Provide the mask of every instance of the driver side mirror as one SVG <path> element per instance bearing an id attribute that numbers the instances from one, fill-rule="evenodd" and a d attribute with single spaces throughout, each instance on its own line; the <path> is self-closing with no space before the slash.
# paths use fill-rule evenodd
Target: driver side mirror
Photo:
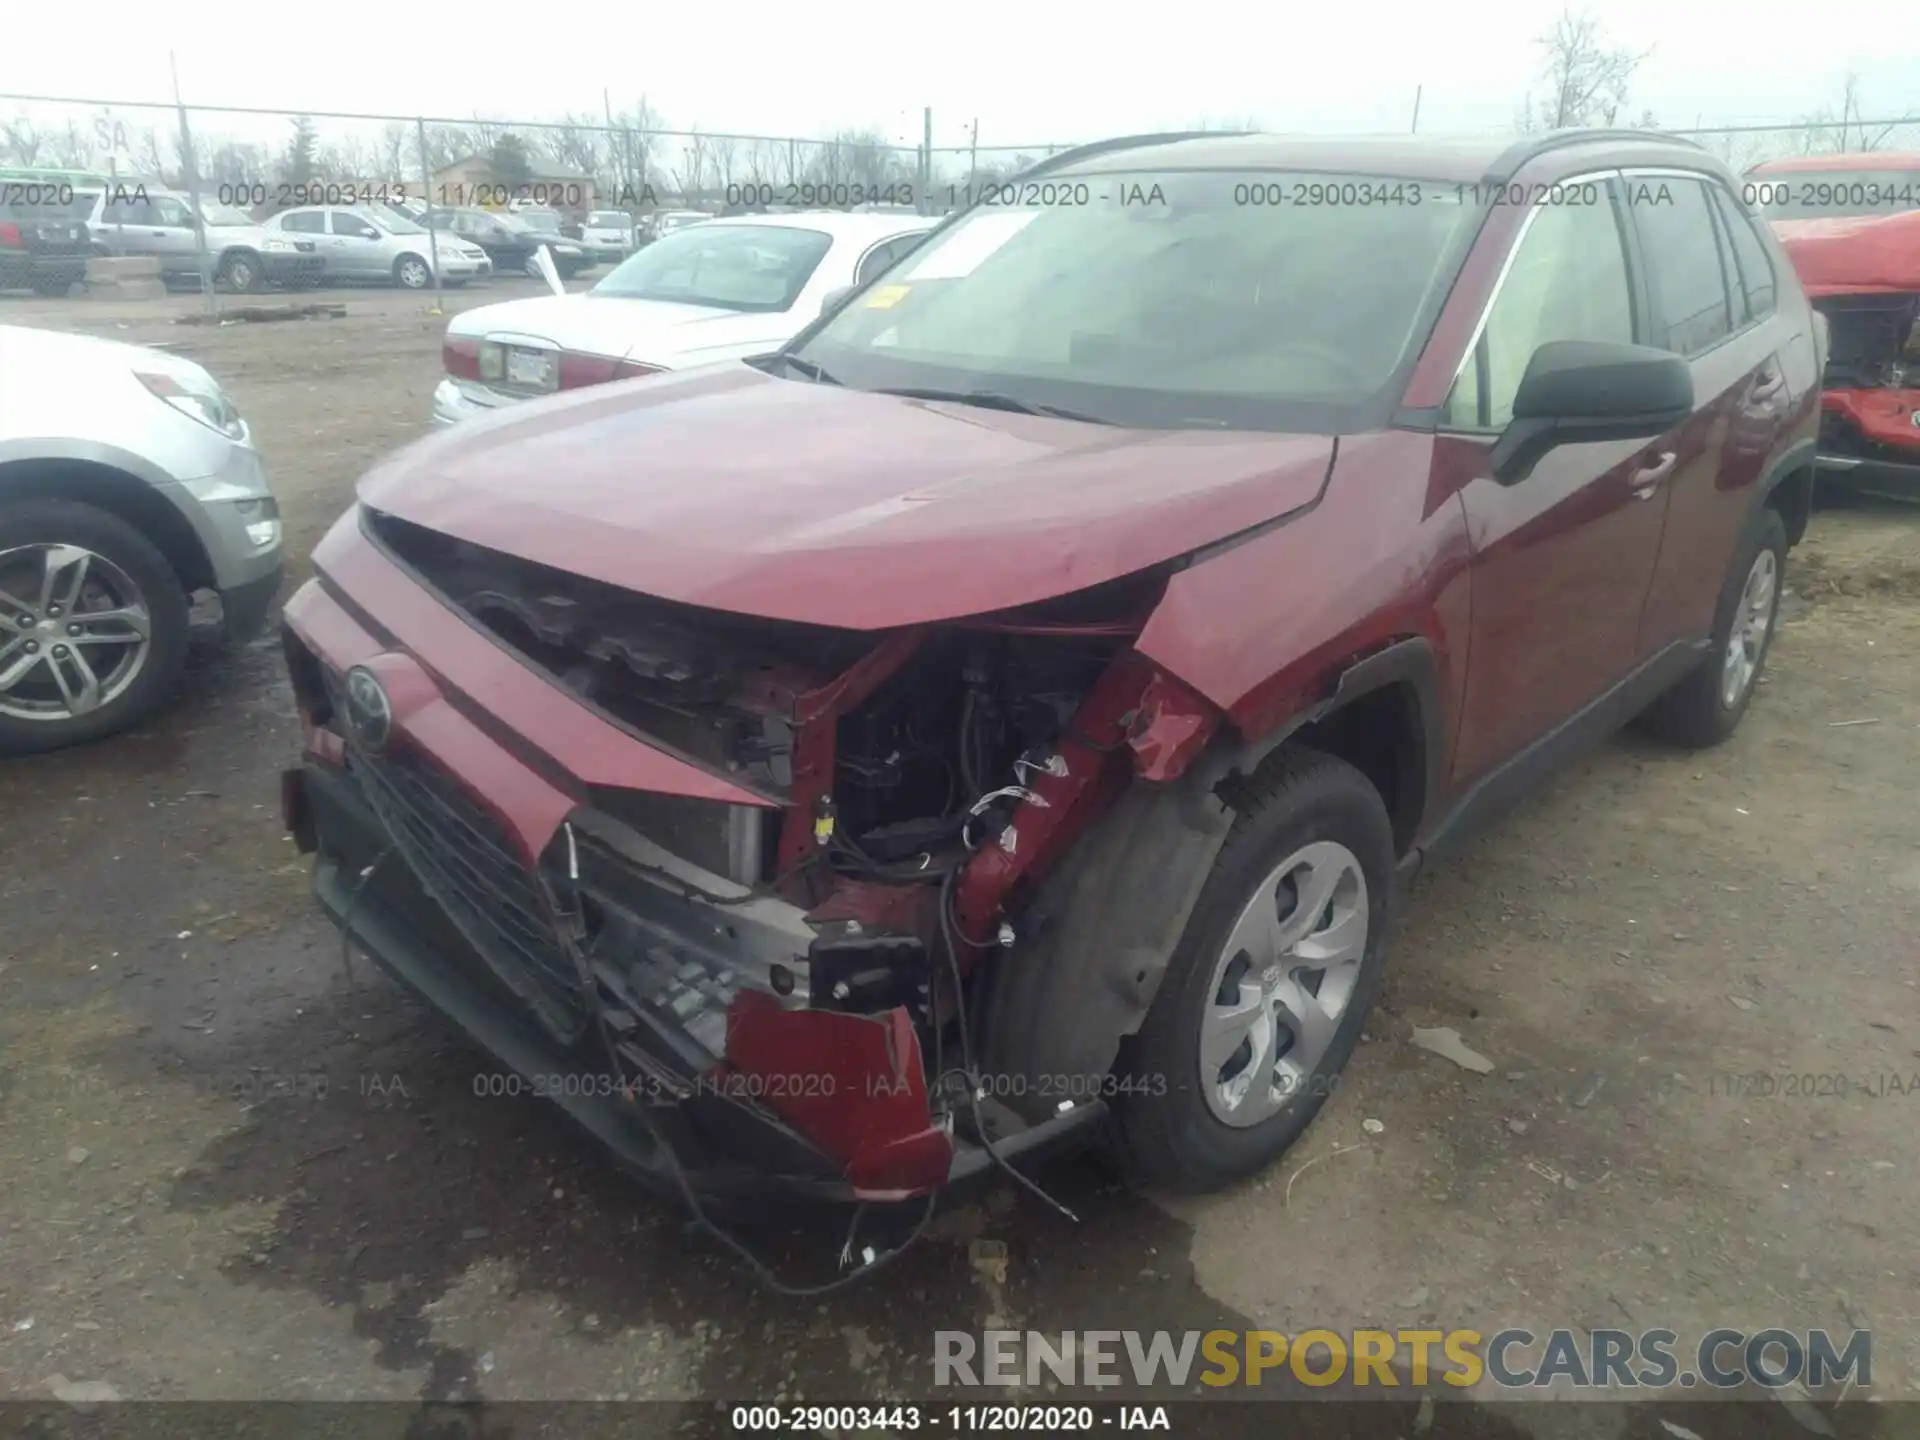
<path id="1" fill-rule="evenodd" d="M 823 298 L 821 306 L 821 314 L 825 316 L 841 306 L 854 292 L 859 287 L 853 286 L 842 286 L 829 291 Z"/>
<path id="2" fill-rule="evenodd" d="M 355 232 L 359 238 L 376 240 L 381 238 L 381 232 L 376 228 L 370 225 L 362 225 Z"/>
<path id="3" fill-rule="evenodd" d="M 1532 356 L 1515 396 L 1512 420 L 1489 455 L 1494 478 L 1504 484 L 1519 484 L 1551 449 L 1566 443 L 1653 438 L 1675 427 L 1692 415 L 1695 394 L 1690 369 L 1682 357 L 1653 347 L 1609 342 L 1555 341 L 1541 345 Z"/>

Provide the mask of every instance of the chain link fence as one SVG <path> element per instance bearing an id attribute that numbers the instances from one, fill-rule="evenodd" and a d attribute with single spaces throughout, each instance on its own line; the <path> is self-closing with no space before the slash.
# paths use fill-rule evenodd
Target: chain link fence
<path id="1" fill-rule="evenodd" d="M 919 145 L 869 128 L 818 138 L 667 129 L 646 108 L 544 121 L 410 117 L 340 112 L 301 112 L 0 94 L 0 200 L 53 228 L 80 226 L 93 254 L 161 254 L 166 279 L 199 278 L 211 310 L 231 284 L 237 233 L 292 207 L 367 203 L 419 215 L 428 208 L 547 209 L 574 236 L 594 212 L 623 211 L 643 234 L 664 213 L 682 209 L 716 215 L 786 209 L 885 207 L 937 214 L 965 204 L 969 190 L 1016 174 L 1069 146 L 933 145 L 930 112 Z M 1920 148 L 1920 119 L 1683 128 L 1669 132 L 1694 138 L 1737 170 L 1787 154 Z"/>

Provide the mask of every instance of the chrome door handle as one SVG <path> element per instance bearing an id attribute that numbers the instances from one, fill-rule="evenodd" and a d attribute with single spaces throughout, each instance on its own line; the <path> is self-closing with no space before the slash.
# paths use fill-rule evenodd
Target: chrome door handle
<path id="1" fill-rule="evenodd" d="M 1633 472 L 1631 479 L 1632 490 L 1636 499 L 1647 500 L 1653 497 L 1662 481 L 1671 474 L 1677 464 L 1677 452 L 1662 452 L 1656 461 Z"/>

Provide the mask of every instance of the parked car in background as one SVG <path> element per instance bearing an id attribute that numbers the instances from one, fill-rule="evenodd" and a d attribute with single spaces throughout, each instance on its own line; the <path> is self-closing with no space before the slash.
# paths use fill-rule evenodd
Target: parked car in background
<path id="1" fill-rule="evenodd" d="M 453 236 L 440 237 L 437 244 L 427 228 L 383 207 L 307 206 L 282 211 L 268 222 L 273 229 L 316 244 L 324 262 L 326 280 L 331 283 L 392 283 L 407 289 L 421 290 L 432 286 L 436 254 L 442 283 L 458 287 L 473 278 L 491 273 L 492 263 L 484 251 Z"/>
<path id="2" fill-rule="evenodd" d="M 229 638 L 241 639 L 257 630 L 276 594 L 283 561 L 279 511 L 245 422 L 215 380 L 197 363 L 158 350 L 72 334 L 0 325 L 0 755 L 39 751 L 98 738 L 136 723 L 163 701 L 174 687 L 187 653 L 189 597 L 198 590 L 218 592 Z"/>
<path id="3" fill-rule="evenodd" d="M 287 610 L 289 667 L 308 747 L 282 798 L 323 907 L 349 936 L 523 1076 L 573 1077 L 546 1093 L 636 1171 L 691 1203 L 919 1197 L 1099 1136 L 1142 1181 L 1210 1190 L 1262 1170 L 1299 1137 L 1336 1087 L 1379 992 L 1407 882 L 1425 862 L 1632 717 L 1682 748 L 1726 740 L 1760 692 L 1788 551 L 1808 521 L 1822 355 L 1808 301 L 1727 169 L 1703 148 L 1644 131 L 1582 130 L 1498 142 L 1151 136 L 1070 150 L 1026 172 L 1021 192 L 1159 193 L 1155 204 L 975 206 L 773 355 L 552 398 L 412 445 L 368 472 Z M 695 247 L 726 230 L 728 299 L 773 305 L 815 219 L 709 222 L 642 252 L 609 279 L 705 283 Z M 1614 1040 L 1568 1012 L 1557 1051 L 1617 1055 Z M 1380 203 L 1251 207 L 1311 182 Z M 624 302 L 591 296 L 570 303 L 595 325 Z"/>
<path id="4" fill-rule="evenodd" d="M 1746 172 L 1745 197 L 1769 219 L 1812 302 L 1829 327 L 1830 351 L 1824 383 L 1820 453 L 1822 477 L 1856 489 L 1920 499 L 1920 154 L 1871 152 L 1786 158 L 1763 163 Z"/>
<path id="5" fill-rule="evenodd" d="M 43 203 L 37 196 L 33 201 L 0 199 L 0 289 L 30 289 L 42 296 L 65 296 L 73 284 L 82 282 L 92 250 L 86 225 L 68 213 L 67 207 L 58 203 Z"/>
<path id="6" fill-rule="evenodd" d="M 741 357 L 774 349 L 816 317 L 832 294 L 878 275 L 917 246 L 936 221 L 920 216 L 862 216 L 825 212 L 776 217 L 747 217 L 684 228 L 637 252 L 583 294 L 522 299 L 473 309 L 453 318 L 442 348 L 447 375 L 433 394 L 432 419 L 442 425 L 525 398 L 629 376 Z"/>
<path id="7" fill-rule="evenodd" d="M 643 217 L 638 225 L 642 244 L 649 243 L 686 226 L 699 223 L 715 217 L 708 212 L 689 210 L 655 211 Z"/>
<path id="8" fill-rule="evenodd" d="M 536 255 L 543 245 L 550 251 L 557 272 L 564 280 L 593 267 L 592 257 L 578 244 L 532 227 L 518 214 L 462 207 L 430 210 L 427 221 L 436 231 L 453 235 L 481 249 L 488 256 L 497 274 L 523 273 L 537 276 Z"/>
<path id="9" fill-rule="evenodd" d="M 634 219 L 623 210 L 590 211 L 581 228 L 580 243 L 596 261 L 618 263 L 632 253 L 638 245 Z"/>
<path id="10" fill-rule="evenodd" d="M 95 254 L 150 256 L 160 261 L 163 280 L 170 284 L 198 284 L 202 272 L 193 210 L 186 196 L 156 188 L 127 185 L 76 191 L 71 213 L 86 222 Z M 320 282 L 324 263 L 311 237 L 291 236 L 255 222 L 246 211 L 202 197 L 200 205 L 210 269 L 216 283 L 238 293 L 252 293 L 270 284 L 305 289 Z"/>

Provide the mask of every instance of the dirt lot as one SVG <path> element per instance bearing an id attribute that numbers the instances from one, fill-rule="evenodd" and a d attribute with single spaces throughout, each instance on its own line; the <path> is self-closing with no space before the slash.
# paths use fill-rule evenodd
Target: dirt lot
<path id="1" fill-rule="evenodd" d="M 1080 1162 L 1055 1178 L 1082 1213 L 1077 1226 L 1009 1194 L 944 1215 L 929 1242 L 879 1278 L 824 1302 L 775 1298 L 574 1140 L 533 1100 L 476 1097 L 476 1061 L 435 1017 L 362 968 L 352 985 L 277 816 L 276 772 L 296 755 L 297 727 L 272 640 L 197 664 L 183 702 L 145 730 L 87 750 L 0 767 L 0 1396 L 43 1399 L 71 1380 L 146 1398 L 847 1399 L 927 1393 L 933 1328 L 1534 1327 L 1871 1327 L 1877 1396 L 1920 1400 L 1920 1213 L 1914 1206 L 1920 1121 L 1920 805 L 1920 513 L 1858 506 L 1817 516 L 1764 689 L 1737 739 L 1709 755 L 1681 756 L 1626 737 L 1574 769 L 1416 888 L 1381 1009 L 1339 1095 L 1280 1168 L 1229 1195 L 1176 1203 L 1129 1196 Z M 221 376 L 251 420 L 280 490 L 296 572 L 370 460 L 422 431 L 441 328 L 417 296 L 352 294 L 348 319 L 204 329 L 170 323 L 194 298 L 120 307 L 5 301 L 0 319 L 172 344 Z M 1535 1434 L 1539 1409 L 1456 1404 L 1437 1433 Z M 1413 1026 L 1454 1026 L 1495 1068 L 1475 1075 L 1409 1044 Z M 1848 1076 L 1848 1095 L 1755 1094 L 1731 1075 Z M 814 1272 L 838 1237 L 783 1237 L 783 1254 Z M 969 1263 L 977 1238 L 1008 1246 L 1005 1282 Z"/>

